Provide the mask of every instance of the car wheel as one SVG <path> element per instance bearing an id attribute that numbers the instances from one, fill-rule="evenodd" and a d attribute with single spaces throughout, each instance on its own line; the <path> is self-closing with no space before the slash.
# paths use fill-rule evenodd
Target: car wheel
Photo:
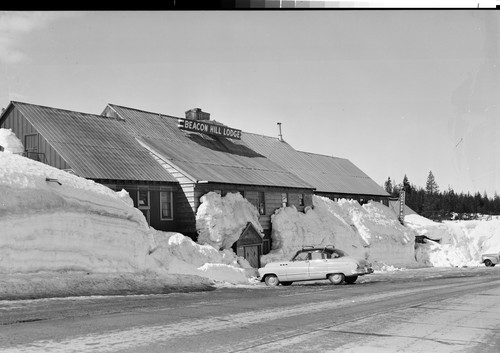
<path id="1" fill-rule="evenodd" d="M 346 276 L 345 278 L 345 282 L 349 284 L 352 284 L 357 280 L 358 276 L 356 275 L 354 276 Z"/>
<path id="2" fill-rule="evenodd" d="M 337 274 L 332 274 L 328 275 L 328 278 L 331 283 L 335 285 L 341 284 L 344 280 L 345 277 L 344 276 L 342 273 L 335 273 Z"/>
<path id="3" fill-rule="evenodd" d="M 493 267 L 494 265 L 490 259 L 486 259 L 484 262 L 485 266 L 489 267 Z"/>
<path id="4" fill-rule="evenodd" d="M 281 282 L 282 286 L 288 286 L 292 285 L 293 282 L 289 281 L 284 281 L 286 282 Z"/>
<path id="5" fill-rule="evenodd" d="M 265 282 L 267 286 L 271 286 L 272 287 L 276 286 L 280 283 L 276 275 L 267 275 L 265 278 Z"/>

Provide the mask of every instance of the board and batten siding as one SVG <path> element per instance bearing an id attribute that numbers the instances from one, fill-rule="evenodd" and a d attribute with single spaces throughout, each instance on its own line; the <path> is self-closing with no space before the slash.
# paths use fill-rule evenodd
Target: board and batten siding
<path id="1" fill-rule="evenodd" d="M 24 147 L 25 143 L 25 135 L 37 134 L 38 138 L 38 152 L 43 154 L 40 159 L 44 163 L 59 169 L 67 170 L 72 168 L 53 148 L 47 141 L 19 111 L 18 109 L 12 108 L 7 114 L 6 118 L 1 127 L 1 128 L 10 129 L 22 143 Z"/>
<path id="2" fill-rule="evenodd" d="M 197 184 L 195 194 L 196 209 L 199 205 L 199 200 L 202 196 L 211 191 L 217 191 L 224 195 L 230 192 L 238 192 L 243 193 L 243 197 L 258 209 L 258 196 L 259 192 L 264 192 L 265 214 L 259 216 L 259 222 L 263 228 L 265 234 L 270 235 L 272 228 L 271 217 L 277 209 L 282 208 L 282 193 L 288 193 L 288 206 L 295 206 L 298 211 L 302 212 L 306 206 L 312 206 L 312 191 L 308 190 L 262 186 L 258 186 L 230 184 L 207 183 L 209 184 Z M 299 194 L 302 194 L 304 198 L 304 205 L 299 205 Z"/>
<path id="3" fill-rule="evenodd" d="M 196 201 L 195 192 L 195 182 L 190 178 L 168 163 L 157 155 L 153 151 L 149 150 L 150 155 L 168 172 L 179 182 L 180 190 L 174 194 L 174 202 L 175 206 L 174 211 L 174 217 L 176 221 L 177 231 L 196 240 L 197 235 L 196 228 L 196 221 L 195 216 L 198 205 Z"/>

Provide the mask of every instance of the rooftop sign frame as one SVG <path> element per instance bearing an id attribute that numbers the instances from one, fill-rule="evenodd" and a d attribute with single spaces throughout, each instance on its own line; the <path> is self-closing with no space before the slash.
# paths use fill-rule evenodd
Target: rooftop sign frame
<path id="1" fill-rule="evenodd" d="M 204 121 L 178 118 L 178 128 L 183 130 L 217 136 L 240 140 L 241 140 L 241 130 L 231 128 L 223 125 L 219 125 L 211 123 Z"/>

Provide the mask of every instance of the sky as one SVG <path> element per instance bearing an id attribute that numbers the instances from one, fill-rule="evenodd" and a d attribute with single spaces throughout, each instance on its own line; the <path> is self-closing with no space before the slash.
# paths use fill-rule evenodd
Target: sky
<path id="1" fill-rule="evenodd" d="M 499 11 L 470 9 L 411 9 L 389 10 L 367 9 L 363 10 L 273 11 L 154 11 L 0 12 L 0 107 L 6 107 L 12 100 L 99 115 L 109 103 L 180 117 L 189 109 L 197 107 L 211 114 L 211 118 L 236 129 L 268 136 L 279 136 L 279 123 L 284 140 L 298 150 L 349 159 L 381 186 L 389 176 L 394 183 L 401 183 L 405 174 L 416 187 L 423 187 L 431 170 L 441 191 L 453 188 L 455 192 L 486 193 L 490 197 L 500 190 L 500 130 Z"/>

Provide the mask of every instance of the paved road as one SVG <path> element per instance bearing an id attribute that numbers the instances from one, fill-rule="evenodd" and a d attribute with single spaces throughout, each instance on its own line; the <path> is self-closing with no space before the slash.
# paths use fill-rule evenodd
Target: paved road
<path id="1" fill-rule="evenodd" d="M 147 296 L 74 298 L 30 301 L 0 302 L 0 352 L 260 352 L 439 352 L 500 352 L 500 268 L 492 268 L 449 270 L 432 273 L 415 273 L 410 277 L 398 273 L 366 276 L 354 285 L 331 286 L 327 281 L 272 288 L 260 285 L 241 288 L 224 288 L 217 291 Z"/>

